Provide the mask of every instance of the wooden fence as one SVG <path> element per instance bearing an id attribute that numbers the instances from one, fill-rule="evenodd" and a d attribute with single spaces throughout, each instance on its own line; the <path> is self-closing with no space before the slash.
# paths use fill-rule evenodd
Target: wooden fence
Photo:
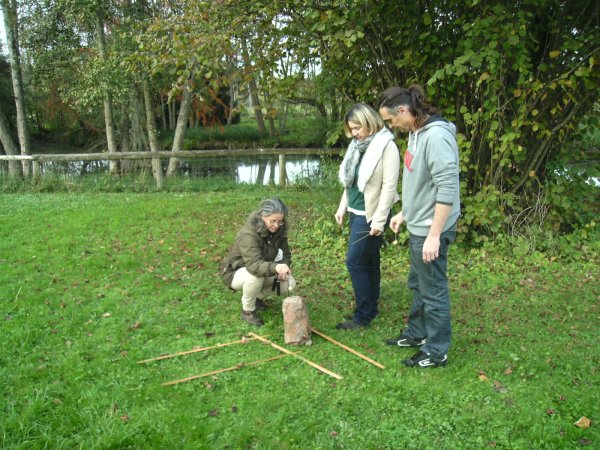
<path id="1" fill-rule="evenodd" d="M 170 151 L 149 152 L 91 153 L 47 154 L 19 155 L 0 155 L 0 161 L 30 161 L 32 165 L 32 174 L 34 178 L 41 176 L 44 162 L 81 161 L 141 160 L 155 160 L 175 158 L 180 159 L 210 158 L 221 157 L 246 157 L 272 155 L 278 155 L 279 161 L 279 184 L 283 186 L 286 184 L 285 155 L 325 155 L 340 156 L 343 150 L 338 148 L 257 148 L 255 149 L 230 149 L 208 150 L 194 150 L 174 152 Z"/>

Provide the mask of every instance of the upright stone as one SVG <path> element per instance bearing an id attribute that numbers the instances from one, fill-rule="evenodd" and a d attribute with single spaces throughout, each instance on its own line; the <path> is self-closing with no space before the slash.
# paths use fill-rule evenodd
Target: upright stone
<path id="1" fill-rule="evenodd" d="M 301 296 L 292 296 L 284 299 L 282 304 L 282 308 L 284 319 L 284 330 L 285 334 L 284 339 L 286 345 L 301 345 L 310 343 L 311 330 L 307 308 Z"/>

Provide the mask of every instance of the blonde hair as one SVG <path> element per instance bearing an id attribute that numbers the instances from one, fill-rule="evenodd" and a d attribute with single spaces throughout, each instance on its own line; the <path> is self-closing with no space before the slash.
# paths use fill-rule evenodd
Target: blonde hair
<path id="1" fill-rule="evenodd" d="M 348 124 L 350 121 L 358 124 L 366 129 L 370 135 L 374 134 L 383 129 L 385 125 L 383 120 L 379 113 L 370 106 L 364 103 L 355 103 L 348 111 L 344 117 L 344 131 L 346 136 L 350 138 L 353 137 L 352 132 Z"/>

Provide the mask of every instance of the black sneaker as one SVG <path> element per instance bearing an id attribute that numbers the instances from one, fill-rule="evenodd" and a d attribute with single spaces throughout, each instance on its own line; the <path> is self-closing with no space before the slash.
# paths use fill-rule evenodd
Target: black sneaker
<path id="1" fill-rule="evenodd" d="M 384 342 L 389 345 L 401 347 L 420 347 L 426 343 L 426 338 L 416 339 L 411 338 L 405 336 L 401 334 L 401 335 L 395 338 L 388 339 Z"/>
<path id="2" fill-rule="evenodd" d="M 365 325 L 360 324 L 352 320 L 348 320 L 348 321 L 336 324 L 336 329 L 351 330 L 365 327 Z"/>
<path id="3" fill-rule="evenodd" d="M 407 367 L 426 368 L 430 368 L 443 367 L 447 365 L 448 359 L 446 354 L 441 357 L 436 357 L 424 352 L 419 351 L 410 358 L 403 361 L 403 365 Z"/>
<path id="4" fill-rule="evenodd" d="M 262 299 L 258 298 L 256 298 L 255 305 L 255 309 L 258 310 L 266 310 L 268 306 Z"/>

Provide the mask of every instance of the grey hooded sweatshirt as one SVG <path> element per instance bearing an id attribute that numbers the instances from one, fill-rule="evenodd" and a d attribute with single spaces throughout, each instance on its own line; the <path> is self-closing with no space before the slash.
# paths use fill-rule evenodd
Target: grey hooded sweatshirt
<path id="1" fill-rule="evenodd" d="M 408 147 L 404 157 L 404 165 L 402 183 L 402 213 L 410 233 L 419 236 L 427 236 L 433 220 L 436 203 L 451 205 L 451 211 L 443 229 L 444 232 L 454 225 L 460 214 L 459 158 L 455 126 L 438 115 L 434 115 L 417 131 L 409 133 Z"/>

